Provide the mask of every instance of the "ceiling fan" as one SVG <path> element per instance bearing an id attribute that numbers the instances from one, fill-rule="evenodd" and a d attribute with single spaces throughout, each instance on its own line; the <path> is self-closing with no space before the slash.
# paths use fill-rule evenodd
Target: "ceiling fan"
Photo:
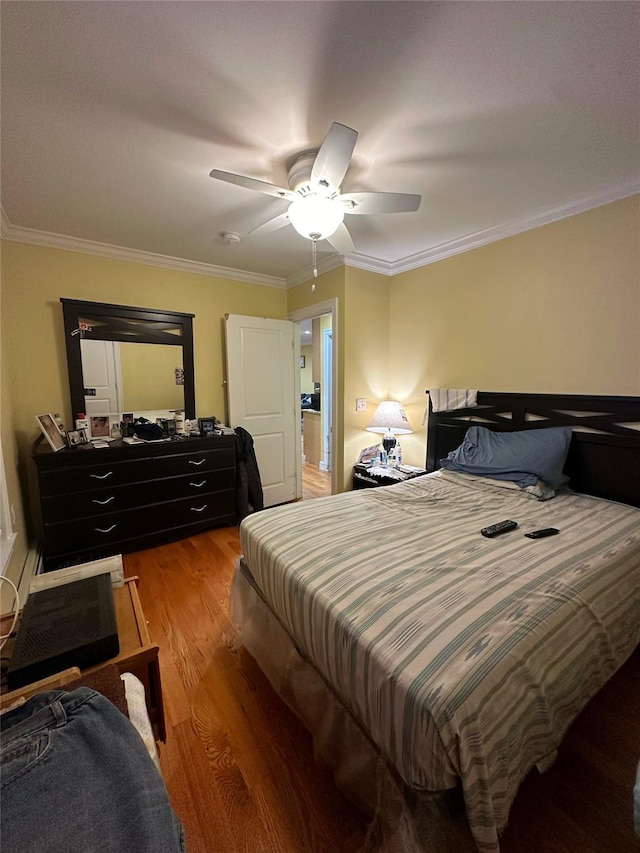
<path id="1" fill-rule="evenodd" d="M 215 169 L 210 172 L 210 177 L 250 189 L 291 202 L 287 211 L 253 229 L 252 234 L 265 234 L 291 224 L 299 234 L 315 243 L 325 238 L 342 256 L 352 252 L 355 247 L 343 220 L 345 215 L 414 212 L 420 207 L 421 195 L 375 192 L 340 193 L 340 187 L 348 169 L 358 135 L 356 131 L 339 123 L 334 122 L 317 152 L 303 153 L 293 163 L 288 174 L 288 188 L 283 188 L 260 180 Z"/>

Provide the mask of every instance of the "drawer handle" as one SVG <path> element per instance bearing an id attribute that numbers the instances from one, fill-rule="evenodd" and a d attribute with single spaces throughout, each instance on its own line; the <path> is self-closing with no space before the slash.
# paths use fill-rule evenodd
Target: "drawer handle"
<path id="1" fill-rule="evenodd" d="M 191 507 L 191 511 L 198 512 L 198 513 L 204 511 L 207 507 L 207 505 L 206 504 L 199 508 L 193 507 Z"/>
<path id="2" fill-rule="evenodd" d="M 195 483 L 193 482 L 189 484 L 191 486 L 195 488 L 200 488 L 205 485 L 207 481 L 205 480 L 199 483 Z"/>
<path id="3" fill-rule="evenodd" d="M 109 533 L 116 528 L 117 524 L 113 524 L 112 526 L 107 529 L 95 528 L 95 531 L 98 532 L 105 534 Z"/>
<path id="4" fill-rule="evenodd" d="M 92 499 L 92 502 L 99 505 L 103 506 L 109 503 L 115 499 L 115 496 L 112 496 L 103 501 L 96 499 Z"/>
<path id="5" fill-rule="evenodd" d="M 206 461 L 204 458 L 199 461 L 189 460 L 189 464 L 197 466 L 199 466 L 205 462 Z"/>
<path id="6" fill-rule="evenodd" d="M 113 473 L 114 472 L 110 471 L 103 475 L 91 474 L 90 477 L 98 479 L 103 480 L 107 478 L 113 474 Z"/>

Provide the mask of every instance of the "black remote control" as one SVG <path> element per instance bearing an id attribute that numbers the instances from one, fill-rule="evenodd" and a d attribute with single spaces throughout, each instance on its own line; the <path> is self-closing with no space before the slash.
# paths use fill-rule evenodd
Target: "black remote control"
<path id="1" fill-rule="evenodd" d="M 514 529 L 518 527 L 517 521 L 509 520 L 505 520 L 481 529 L 481 533 L 484 537 L 492 538 L 506 532 Z"/>
<path id="2" fill-rule="evenodd" d="M 542 538 L 555 535 L 559 533 L 559 530 L 555 528 L 544 528 L 546 529 L 541 529 L 524 534 L 527 538 L 535 539 Z"/>

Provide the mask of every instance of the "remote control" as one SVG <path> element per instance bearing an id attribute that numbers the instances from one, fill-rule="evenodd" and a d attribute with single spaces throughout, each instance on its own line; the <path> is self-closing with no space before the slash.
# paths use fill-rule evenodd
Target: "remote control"
<path id="1" fill-rule="evenodd" d="M 541 529 L 524 534 L 528 538 L 534 539 L 543 538 L 555 535 L 559 533 L 559 530 L 555 528 L 544 528 L 546 529 Z"/>
<path id="2" fill-rule="evenodd" d="M 481 534 L 486 537 L 492 538 L 510 530 L 517 528 L 518 526 L 517 522 L 510 520 L 505 520 L 481 529 Z"/>

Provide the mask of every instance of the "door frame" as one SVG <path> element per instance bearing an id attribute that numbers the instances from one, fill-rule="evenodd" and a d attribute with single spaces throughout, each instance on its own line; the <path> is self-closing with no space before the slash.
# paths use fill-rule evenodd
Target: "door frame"
<path id="1" fill-rule="evenodd" d="M 322 348 L 323 374 L 326 384 L 329 384 L 330 398 L 329 404 L 324 406 L 321 413 L 322 431 L 322 449 L 323 447 L 322 460 L 320 466 L 323 471 L 331 471 L 333 467 L 333 450 L 330 438 L 332 434 L 333 404 L 333 328 L 326 328 L 322 330 Z M 327 407 L 330 409 L 327 414 Z"/>
<path id="2" fill-rule="evenodd" d="M 338 432 L 336 424 L 338 377 L 337 342 L 338 338 L 338 300 L 334 297 L 323 302 L 308 306 L 289 313 L 286 318 L 297 323 L 303 320 L 311 319 L 322 315 L 331 314 L 332 332 L 332 359 L 331 406 L 332 410 L 331 429 L 331 494 L 337 494 L 337 438 Z M 295 339 L 300 339 L 298 334 Z M 302 462 L 300 457 L 300 467 Z"/>

